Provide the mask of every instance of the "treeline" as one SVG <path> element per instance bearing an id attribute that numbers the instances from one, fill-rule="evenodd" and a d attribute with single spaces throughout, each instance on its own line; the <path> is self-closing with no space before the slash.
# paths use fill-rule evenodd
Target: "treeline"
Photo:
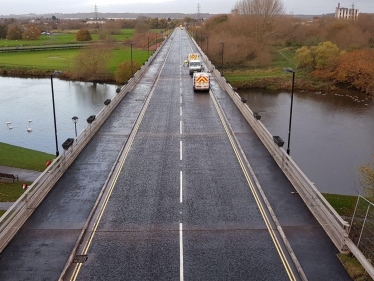
<path id="1" fill-rule="evenodd" d="M 96 29 L 102 29 L 106 30 L 110 29 L 112 34 L 119 34 L 121 29 L 135 29 L 140 26 L 147 27 L 144 29 L 172 29 L 187 21 L 190 21 L 190 18 L 181 19 L 161 18 L 148 18 L 143 16 L 136 19 L 105 20 L 104 24 L 100 21 L 90 23 L 88 20 L 58 20 L 58 18 L 33 20 L 33 22 L 23 20 L 9 19 L 0 19 L 0 39 L 17 40 L 23 39 L 24 40 L 37 40 L 40 36 L 42 32 L 52 32 L 56 30 L 63 30 Z"/>
<path id="2" fill-rule="evenodd" d="M 288 47 L 294 50 L 298 49 L 295 59 L 299 64 L 297 68 L 302 69 L 313 76 L 333 84 L 344 84 L 349 87 L 355 88 L 366 93 L 374 93 L 374 14 L 360 14 L 358 21 L 346 20 L 325 16 L 317 17 L 312 20 L 300 19 L 284 14 L 282 0 L 238 0 L 235 6 L 237 13 L 229 15 L 218 15 L 207 20 L 204 25 L 189 28 L 192 35 L 216 66 L 221 64 L 223 58 L 225 67 L 232 70 L 236 69 L 266 67 L 272 65 L 272 54 L 282 48 Z"/>

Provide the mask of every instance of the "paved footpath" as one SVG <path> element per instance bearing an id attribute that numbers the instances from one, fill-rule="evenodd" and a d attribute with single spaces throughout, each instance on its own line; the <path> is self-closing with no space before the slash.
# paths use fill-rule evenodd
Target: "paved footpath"
<path id="1" fill-rule="evenodd" d="M 13 175 L 18 176 L 19 181 L 23 181 L 32 182 L 36 180 L 42 173 L 37 171 L 23 169 L 10 167 L 4 166 L 0 166 L 0 173 L 4 173 L 13 174 Z"/>
<path id="2" fill-rule="evenodd" d="M 23 169 L 10 167 L 4 166 L 0 166 L 0 173 L 4 173 L 11 174 L 18 176 L 18 179 L 20 183 L 20 187 L 22 186 L 22 182 L 32 182 L 36 180 L 42 173 L 37 171 Z M 7 210 L 13 203 L 14 202 L 0 202 L 0 210 Z"/>

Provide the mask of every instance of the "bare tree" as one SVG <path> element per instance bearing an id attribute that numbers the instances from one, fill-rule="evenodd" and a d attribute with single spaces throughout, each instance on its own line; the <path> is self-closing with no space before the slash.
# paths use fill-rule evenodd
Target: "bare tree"
<path id="1" fill-rule="evenodd" d="M 282 0 L 238 0 L 234 6 L 237 11 L 238 15 L 246 18 L 248 30 L 258 42 L 262 42 L 265 43 L 268 37 L 274 29 L 275 24 L 280 16 L 284 14 L 284 9 Z"/>
<path id="2" fill-rule="evenodd" d="M 103 44 L 99 46 L 90 46 L 85 49 L 81 50 L 75 58 L 75 66 L 73 72 L 73 78 L 86 80 L 87 81 L 100 81 L 106 79 L 111 76 L 109 73 L 107 65 L 111 56 L 111 50 Z"/>

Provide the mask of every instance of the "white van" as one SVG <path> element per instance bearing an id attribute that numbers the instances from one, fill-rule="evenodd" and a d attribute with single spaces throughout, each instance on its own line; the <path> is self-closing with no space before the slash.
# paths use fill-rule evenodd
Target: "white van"
<path id="1" fill-rule="evenodd" d="M 209 91 L 210 89 L 210 77 L 208 73 L 204 72 L 197 72 L 193 73 L 193 87 L 194 91 L 199 91 L 197 90 L 204 91 Z"/>
<path id="2" fill-rule="evenodd" d="M 190 60 L 189 63 L 189 74 L 191 75 L 195 72 L 201 72 L 202 70 L 202 63 L 198 60 Z"/>

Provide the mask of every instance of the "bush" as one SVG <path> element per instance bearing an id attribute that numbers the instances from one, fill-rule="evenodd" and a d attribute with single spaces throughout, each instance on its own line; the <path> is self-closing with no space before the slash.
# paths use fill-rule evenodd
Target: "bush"
<path id="1" fill-rule="evenodd" d="M 128 80 L 132 77 L 132 73 L 134 73 L 135 75 L 136 71 L 140 68 L 141 65 L 136 61 L 133 61 L 132 66 L 133 72 L 131 69 L 131 61 L 125 61 L 118 66 L 118 68 L 115 73 L 115 79 L 117 83 L 123 83 L 123 82 Z"/>
<path id="2" fill-rule="evenodd" d="M 92 39 L 91 35 L 89 31 L 90 30 L 85 29 L 81 29 L 77 32 L 76 36 L 76 40 L 79 41 L 91 41 Z"/>

